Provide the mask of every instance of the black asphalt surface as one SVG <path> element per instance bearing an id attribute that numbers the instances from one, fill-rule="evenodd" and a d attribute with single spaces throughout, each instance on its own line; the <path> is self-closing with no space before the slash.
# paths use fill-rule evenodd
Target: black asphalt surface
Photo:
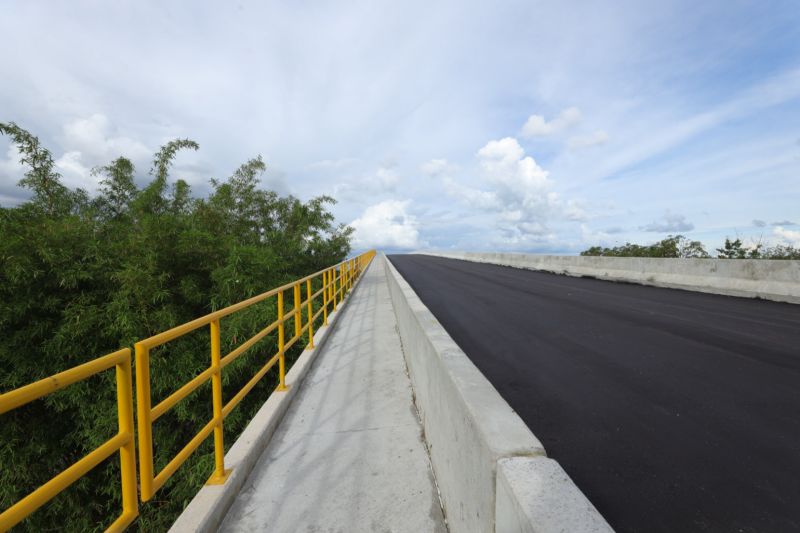
<path id="1" fill-rule="evenodd" d="M 543 443 L 549 456 L 557 460 L 616 531 L 657 532 L 719 531 L 724 532 L 800 532 L 800 306 L 534 272 L 506 267 L 418 255 L 391 255 L 390 260 L 469 357 Z"/>

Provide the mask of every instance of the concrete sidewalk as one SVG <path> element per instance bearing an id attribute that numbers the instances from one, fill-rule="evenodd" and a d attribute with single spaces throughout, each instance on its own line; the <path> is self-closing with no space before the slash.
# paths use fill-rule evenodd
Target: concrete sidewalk
<path id="1" fill-rule="evenodd" d="M 279 427 L 235 501 L 221 527 L 220 531 L 323 532 L 379 531 L 384 532 L 445 532 L 446 528 L 413 400 L 385 275 L 384 257 L 377 256 L 354 292 L 327 344 L 323 347 Z"/>

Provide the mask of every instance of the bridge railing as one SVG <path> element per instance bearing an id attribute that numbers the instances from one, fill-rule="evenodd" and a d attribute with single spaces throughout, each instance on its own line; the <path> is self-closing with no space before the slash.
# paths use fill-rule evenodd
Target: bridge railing
<path id="1" fill-rule="evenodd" d="M 108 531 L 122 531 L 138 516 L 138 507 L 136 481 L 131 364 L 131 349 L 125 348 L 68 370 L 0 395 L 0 415 L 114 367 L 116 368 L 116 380 L 119 429 L 116 435 L 24 498 L 0 514 L 0 531 L 6 531 L 34 512 L 106 459 L 118 451 L 120 455 L 122 498 L 122 514 L 109 526 Z"/>
<path id="2" fill-rule="evenodd" d="M 224 465 L 223 421 L 267 372 L 277 364 L 279 383 L 276 391 L 285 390 L 285 352 L 304 335 L 308 334 L 308 347 L 313 349 L 313 322 L 322 313 L 326 325 L 329 304 L 333 311 L 374 254 L 370 252 L 328 269 L 323 270 L 141 341 L 135 344 L 136 362 L 137 413 L 141 494 L 142 501 L 148 501 L 189 457 L 213 432 L 214 440 L 215 469 L 208 484 L 223 484 L 229 474 Z M 210 344 L 210 355 L 208 367 L 155 406 L 151 406 L 150 379 L 150 350 L 205 326 L 209 326 Z M 212 418 L 206 424 L 160 472 L 154 473 L 152 426 L 154 422 L 199 387 L 210 380 L 212 385 Z M 277 319 L 223 357 L 220 350 L 221 319 L 270 298 L 275 298 L 277 307 Z M 221 371 L 258 342 L 277 329 L 278 350 L 227 403 L 223 405 Z M 284 296 L 287 291 L 292 291 L 293 307 L 287 311 L 284 307 Z M 294 334 L 287 342 L 285 328 L 289 319 L 293 322 Z M 324 304 L 314 312 L 313 303 L 321 294 Z M 320 280 L 321 288 L 312 294 L 312 280 Z"/>
<path id="3" fill-rule="evenodd" d="M 142 502 L 148 501 L 207 438 L 214 433 L 215 467 L 208 484 L 223 484 L 230 471 L 224 467 L 223 421 L 271 368 L 278 364 L 278 391 L 285 390 L 286 352 L 306 334 L 308 338 L 307 348 L 313 348 L 314 322 L 322 315 L 323 324 L 327 324 L 329 312 L 333 312 L 375 255 L 373 250 L 351 259 L 135 343 L 136 404 L 139 450 L 139 496 Z M 119 432 L 99 447 L 0 514 L 0 531 L 5 531 L 24 519 L 116 452 L 120 452 L 122 496 L 122 514 L 109 526 L 108 531 L 123 531 L 138 515 L 137 480 L 135 461 L 131 358 L 131 350 L 126 348 L 12 391 L 0 394 L 0 415 L 110 368 L 116 367 Z M 153 349 L 207 325 L 210 337 L 210 359 L 208 367 L 156 405 L 151 406 L 150 379 L 150 353 Z M 154 422 L 199 387 L 210 380 L 212 387 L 212 418 L 159 473 L 154 473 L 152 428 Z M 277 308 L 277 319 L 223 357 L 220 346 L 220 319 L 274 297 Z M 277 351 L 227 403 L 223 404 L 221 371 L 261 340 L 273 332 L 277 333 Z M 292 308 L 285 310 L 284 301 L 286 291 L 292 291 Z M 293 321 L 294 334 L 286 341 L 286 322 Z M 313 304 L 321 298 L 323 303 L 316 311 Z"/>

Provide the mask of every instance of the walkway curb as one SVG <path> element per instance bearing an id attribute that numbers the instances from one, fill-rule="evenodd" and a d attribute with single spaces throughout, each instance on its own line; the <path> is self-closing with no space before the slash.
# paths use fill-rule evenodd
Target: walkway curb
<path id="1" fill-rule="evenodd" d="M 217 530 L 273 435 L 312 364 L 332 332 L 342 312 L 367 271 L 373 265 L 373 260 L 355 282 L 351 290 L 339 304 L 336 311 L 328 314 L 329 326 L 321 326 L 314 336 L 314 349 L 305 349 L 286 375 L 287 391 L 283 392 L 274 391 L 249 423 L 225 456 L 225 465 L 232 470 L 224 485 L 205 485 L 194 497 L 169 530 L 170 533 L 186 533 L 193 532 L 210 533 Z"/>

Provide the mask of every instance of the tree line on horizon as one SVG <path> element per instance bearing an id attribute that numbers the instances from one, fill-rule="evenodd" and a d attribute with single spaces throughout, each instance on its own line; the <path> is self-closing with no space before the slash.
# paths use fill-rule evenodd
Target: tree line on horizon
<path id="1" fill-rule="evenodd" d="M 30 199 L 15 207 L 0 207 L 0 393 L 12 390 L 114 351 L 152 335 L 342 261 L 350 251 L 352 228 L 336 224 L 329 207 L 335 200 L 325 195 L 306 201 L 259 188 L 259 177 L 267 168 L 260 155 L 242 164 L 228 179 L 212 180 L 208 197 L 196 198 L 185 180 L 170 180 L 170 170 L 177 152 L 198 149 L 198 144 L 188 138 L 169 141 L 154 155 L 148 184 L 138 188 L 134 163 L 122 156 L 92 171 L 101 181 L 97 194 L 64 186 L 50 153 L 33 134 L 13 123 L 0 123 L 0 130 L 18 149 L 26 171 L 18 185 L 33 192 Z M 117 433 L 114 369 L 0 416 L 0 510 L 4 510 Z M 118 454 L 114 455 L 17 526 L 22 531 L 98 531 L 109 525 L 121 510 Z M 165 531 L 213 471 L 213 440 L 208 438 L 152 500 L 140 507 L 141 516 L 131 528 L 143 531 Z M 208 328 L 202 328 L 152 352 L 151 374 L 154 405 L 210 365 Z M 210 384 L 205 384 L 154 424 L 155 464 L 157 472 L 211 419 Z M 276 319 L 274 298 L 223 319 L 221 331 L 223 355 Z M 274 338 L 266 337 L 223 371 L 224 401 L 241 388 L 276 350 Z M 276 385 L 275 372 L 269 372 L 225 420 L 225 442 L 229 447 Z M 288 365 L 304 347 L 304 338 L 287 355 Z"/>
<path id="2" fill-rule="evenodd" d="M 712 258 L 700 241 L 692 240 L 683 235 L 670 235 L 666 238 L 650 245 L 640 245 L 627 242 L 623 245 L 612 247 L 593 246 L 581 252 L 580 256 L 633 257 L 662 258 Z M 726 238 L 723 247 L 716 249 L 716 257 L 722 259 L 753 259 L 796 260 L 800 259 L 800 248 L 782 245 L 768 246 L 760 242 L 746 247 L 738 237 L 734 239 Z"/>

